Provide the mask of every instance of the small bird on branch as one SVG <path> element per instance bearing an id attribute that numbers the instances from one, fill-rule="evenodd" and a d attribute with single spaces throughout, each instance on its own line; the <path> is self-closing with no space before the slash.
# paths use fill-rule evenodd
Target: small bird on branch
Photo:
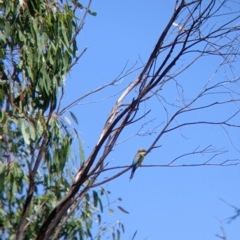
<path id="1" fill-rule="evenodd" d="M 135 170 L 141 165 L 147 153 L 146 150 L 145 150 L 141 148 L 142 149 L 139 149 L 135 156 L 133 160 L 132 167 L 131 175 L 130 176 L 130 181 L 133 178 Z"/>

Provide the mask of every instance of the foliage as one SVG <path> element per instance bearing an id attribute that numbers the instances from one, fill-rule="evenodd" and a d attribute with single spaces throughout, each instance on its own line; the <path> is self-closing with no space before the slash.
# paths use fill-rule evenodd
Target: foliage
<path id="1" fill-rule="evenodd" d="M 66 193 L 70 187 L 69 166 L 71 147 L 74 133 L 65 120 L 56 114 L 56 110 L 60 103 L 59 93 L 63 93 L 65 80 L 69 71 L 75 64 L 79 58 L 76 40 L 78 34 L 82 27 L 86 13 L 96 14 L 76 1 L 43 1 L 39 0 L 27 1 L 10 0 L 0 2 L 0 78 L 0 101 L 1 107 L 0 118 L 1 122 L 0 127 L 1 144 L 0 155 L 0 233 L 6 239 L 15 239 L 16 235 L 18 239 L 35 239 L 43 222 L 57 203 Z M 76 213 L 66 220 L 64 227 L 58 230 L 55 238 L 61 237 L 73 239 L 78 235 L 80 240 L 91 236 L 91 230 L 93 223 L 93 215 L 99 211 L 99 216 L 103 210 L 98 192 L 94 191 L 92 197 L 87 193 L 82 200 L 80 205 L 75 207 Z M 81 11 L 85 14 L 80 20 L 77 16 L 77 11 Z M 71 113 L 72 118 L 75 114 Z"/>

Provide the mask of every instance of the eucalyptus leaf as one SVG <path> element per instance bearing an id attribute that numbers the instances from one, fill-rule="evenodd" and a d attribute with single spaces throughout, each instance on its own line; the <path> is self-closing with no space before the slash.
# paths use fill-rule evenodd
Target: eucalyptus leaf
<path id="1" fill-rule="evenodd" d="M 75 123 L 78 124 L 78 121 L 75 115 L 70 111 L 69 112 L 70 114 Z"/>

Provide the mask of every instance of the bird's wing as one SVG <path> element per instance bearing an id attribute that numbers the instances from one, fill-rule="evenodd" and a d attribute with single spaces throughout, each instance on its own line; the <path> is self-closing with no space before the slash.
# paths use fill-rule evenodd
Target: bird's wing
<path id="1" fill-rule="evenodd" d="M 141 165 L 144 159 L 144 155 L 140 155 L 142 156 L 139 156 L 139 165 Z"/>
<path id="2" fill-rule="evenodd" d="M 139 154 L 137 153 L 134 157 L 133 161 L 133 165 L 136 165 L 139 161 Z"/>
<path id="3" fill-rule="evenodd" d="M 137 153 L 134 157 L 132 165 L 132 169 L 130 177 L 130 181 L 133 177 L 134 175 L 134 173 L 136 169 L 139 165 L 139 154 Z"/>

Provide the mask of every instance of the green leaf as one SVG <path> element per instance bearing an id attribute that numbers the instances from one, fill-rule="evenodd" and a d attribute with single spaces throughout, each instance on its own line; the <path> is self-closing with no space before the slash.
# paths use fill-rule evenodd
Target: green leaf
<path id="1" fill-rule="evenodd" d="M 116 238 L 115 237 L 115 233 L 113 231 L 112 235 L 112 239 L 115 240 Z"/>
<path id="2" fill-rule="evenodd" d="M 0 110 L 0 122 L 2 122 L 4 118 L 4 112 Z M 0 135 L 0 138 L 3 136 L 1 135 Z M 0 139 L 0 140 L 1 140 L 1 139 Z"/>
<path id="3" fill-rule="evenodd" d="M 103 207 L 101 199 L 100 198 L 98 199 L 100 207 L 100 211 L 103 212 Z"/>
<path id="4" fill-rule="evenodd" d="M 7 38 L 8 38 L 10 34 L 10 31 L 11 27 L 9 22 L 7 20 L 5 23 L 5 32 L 4 30 L 5 34 L 4 33 L 6 39 Z"/>
<path id="5" fill-rule="evenodd" d="M 87 11 L 90 15 L 95 16 L 97 16 L 97 13 L 92 11 L 89 9 Z"/>
<path id="6" fill-rule="evenodd" d="M 6 175 L 5 171 L 1 171 L 6 169 L 2 168 L 1 170 L 1 165 L 3 165 L 2 161 L 1 163 L 0 161 L 0 192 L 3 192 L 4 189 L 5 173 Z"/>
<path id="7" fill-rule="evenodd" d="M 63 39 L 64 41 L 63 42 L 67 49 L 68 47 L 69 49 L 69 43 L 65 30 L 65 28 L 62 32 Z M 63 30 L 64 26 L 64 24 L 62 27 Z"/>
<path id="8" fill-rule="evenodd" d="M 112 209 L 108 209 L 108 210 L 111 215 L 114 214 L 114 210 Z"/>
<path id="9" fill-rule="evenodd" d="M 117 206 L 119 210 L 123 212 L 124 213 L 128 214 L 130 213 L 122 208 L 123 207 Z"/>
<path id="10" fill-rule="evenodd" d="M 119 230 L 117 228 L 117 240 L 121 240 L 120 239 L 121 234 Z"/>
<path id="11" fill-rule="evenodd" d="M 97 214 L 97 219 L 99 226 L 101 223 L 101 215 L 99 214 Z"/>
<path id="12" fill-rule="evenodd" d="M 123 224 L 120 225 L 122 229 L 123 234 L 125 232 L 124 225 Z"/>
<path id="13" fill-rule="evenodd" d="M 64 117 L 65 121 L 70 125 L 71 125 L 71 121 L 65 116 Z"/>
<path id="14" fill-rule="evenodd" d="M 83 5 L 81 3 L 77 2 L 76 4 L 78 8 L 83 9 Z"/>
<path id="15" fill-rule="evenodd" d="M 21 131 L 23 138 L 26 144 L 28 145 L 30 144 L 30 140 L 29 127 L 25 124 L 25 120 L 21 119 L 18 121 L 20 121 Z"/>
<path id="16" fill-rule="evenodd" d="M 34 142 L 36 139 L 36 132 L 33 124 L 31 123 L 29 123 L 29 129 L 30 137 Z"/>
<path id="17" fill-rule="evenodd" d="M 12 193 L 12 199 L 11 199 L 12 201 L 17 191 L 17 186 L 15 180 L 16 179 L 13 179 L 12 184 L 11 195 Z"/>
<path id="18" fill-rule="evenodd" d="M 83 147 L 82 142 L 83 141 L 79 140 L 79 146 L 80 156 L 81 164 L 85 162 L 85 156 Z"/>
<path id="19" fill-rule="evenodd" d="M 78 123 L 78 121 L 75 115 L 70 111 L 69 112 L 73 120 L 77 125 Z"/>
<path id="20" fill-rule="evenodd" d="M 94 202 L 93 200 L 94 204 L 94 207 L 97 207 L 98 203 L 98 195 L 96 191 L 93 191 L 93 198 Z"/>

